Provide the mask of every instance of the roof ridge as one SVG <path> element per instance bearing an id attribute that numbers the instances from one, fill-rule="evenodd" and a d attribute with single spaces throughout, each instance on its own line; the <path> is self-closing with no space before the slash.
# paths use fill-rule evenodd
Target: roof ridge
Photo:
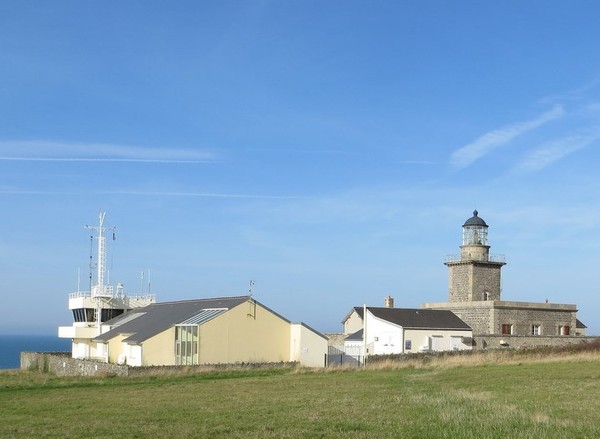
<path id="1" fill-rule="evenodd" d="M 251 298 L 251 296 L 249 295 L 241 295 L 239 296 L 227 296 L 215 297 L 205 298 L 193 299 L 177 300 L 162 302 L 156 302 L 155 304 L 161 305 L 164 304 L 178 303 L 191 302 L 208 301 L 221 300 L 236 299 Z"/>

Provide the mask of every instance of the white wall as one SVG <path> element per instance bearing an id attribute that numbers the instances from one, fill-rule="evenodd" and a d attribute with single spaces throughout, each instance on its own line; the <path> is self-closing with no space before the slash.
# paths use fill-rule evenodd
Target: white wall
<path id="1" fill-rule="evenodd" d="M 90 352 L 90 348 L 88 343 L 86 341 L 88 340 L 73 340 L 72 347 L 72 358 L 83 359 L 89 358 Z"/>
<path id="2" fill-rule="evenodd" d="M 367 355 L 380 355 L 397 354 L 403 352 L 403 329 L 402 327 L 378 318 L 374 316 L 367 310 L 366 329 L 366 338 L 368 350 Z"/>
<path id="3" fill-rule="evenodd" d="M 405 329 L 400 326 L 378 318 L 367 311 L 366 322 L 366 329 L 367 355 L 381 355 L 422 352 L 431 350 L 436 351 L 471 350 L 472 348 L 470 341 L 472 337 L 472 331 L 433 329 Z M 362 357 L 363 353 L 362 349 L 363 343 L 359 341 L 346 341 L 344 350 L 347 356 Z M 410 349 L 406 348 L 410 343 Z"/>
<path id="4" fill-rule="evenodd" d="M 472 331 L 443 330 L 427 329 L 406 329 L 405 334 L 405 342 L 410 341 L 411 349 L 404 352 L 421 352 L 429 350 L 438 351 L 467 350 L 473 349 L 469 342 L 472 335 Z"/>
<path id="5" fill-rule="evenodd" d="M 124 342 L 124 352 L 126 359 L 126 364 L 133 366 L 142 366 L 142 346 L 138 345 L 130 345 Z"/>

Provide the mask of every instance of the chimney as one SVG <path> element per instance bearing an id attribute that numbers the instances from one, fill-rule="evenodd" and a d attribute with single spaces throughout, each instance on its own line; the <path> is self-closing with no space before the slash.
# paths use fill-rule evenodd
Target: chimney
<path id="1" fill-rule="evenodd" d="M 388 295 L 389 296 L 385 297 L 385 307 L 388 308 L 394 308 L 394 299 L 393 297 Z"/>

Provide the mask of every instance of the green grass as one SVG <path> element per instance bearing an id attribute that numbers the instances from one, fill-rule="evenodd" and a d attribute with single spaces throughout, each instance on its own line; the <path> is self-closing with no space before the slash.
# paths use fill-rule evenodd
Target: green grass
<path id="1" fill-rule="evenodd" d="M 63 378 L 27 371 L 0 372 L 0 437 L 97 438 L 101 437 L 152 438 L 202 437 L 245 438 L 570 438 L 600 438 L 600 353 L 586 353 L 560 357 L 530 359 L 518 357 L 499 362 L 494 356 L 486 362 L 479 357 L 470 363 L 463 358 L 458 365 L 451 362 L 419 365 L 380 365 L 371 369 L 314 371 L 286 368 L 278 369 L 235 370 L 141 376 L 133 378 Z"/>

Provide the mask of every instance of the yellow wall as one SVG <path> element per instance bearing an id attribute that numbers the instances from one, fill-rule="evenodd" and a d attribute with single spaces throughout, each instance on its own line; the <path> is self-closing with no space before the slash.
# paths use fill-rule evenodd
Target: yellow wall
<path id="1" fill-rule="evenodd" d="M 348 318 L 344 323 L 344 334 L 352 334 L 362 329 L 363 329 L 363 320 L 358 314 L 354 309 Z"/>
<path id="2" fill-rule="evenodd" d="M 109 363 L 117 363 L 120 355 L 124 354 L 124 346 L 123 341 L 128 335 L 119 334 L 108 341 L 108 347 Z"/>
<path id="3" fill-rule="evenodd" d="M 199 328 L 199 364 L 233 363 L 240 362 L 285 362 L 290 361 L 290 323 L 254 302 L 250 301 L 242 304 L 203 324 Z"/>
<path id="4" fill-rule="evenodd" d="M 175 344 L 175 327 L 172 327 L 143 342 L 142 349 L 143 358 L 142 363 L 143 366 L 154 366 L 171 365 L 175 364 L 175 356 L 174 352 Z"/>
<path id="5" fill-rule="evenodd" d="M 290 361 L 294 361 L 299 363 L 304 366 L 311 367 L 325 367 L 325 356 L 328 350 L 328 340 L 325 338 L 299 323 L 295 323 L 291 325 L 291 337 L 290 342 L 291 356 Z"/>

